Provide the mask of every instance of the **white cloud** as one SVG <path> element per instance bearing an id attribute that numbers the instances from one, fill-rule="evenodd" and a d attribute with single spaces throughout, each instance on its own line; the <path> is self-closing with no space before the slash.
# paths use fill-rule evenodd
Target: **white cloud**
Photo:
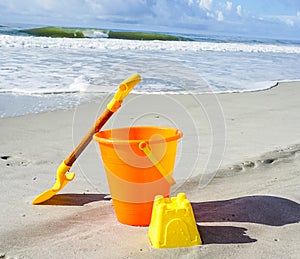
<path id="1" fill-rule="evenodd" d="M 217 21 L 223 21 L 224 20 L 224 16 L 222 12 L 222 11 L 217 10 L 216 13 L 217 17 Z"/>
<path id="2" fill-rule="evenodd" d="M 300 11 L 297 11 L 295 15 L 266 15 L 261 19 L 269 23 L 279 24 L 287 26 L 286 28 L 292 29 L 290 28 L 293 27 L 298 30 L 300 29 Z"/>
<path id="3" fill-rule="evenodd" d="M 101 3 L 96 2 L 98 1 L 92 0 L 85 0 L 85 2 L 92 10 L 97 11 L 102 10 L 102 6 Z"/>
<path id="4" fill-rule="evenodd" d="M 242 16 L 242 7 L 243 6 L 239 5 L 236 7 L 236 11 L 239 16 Z"/>
<path id="5" fill-rule="evenodd" d="M 145 28 L 154 29 L 168 28 L 176 30 L 194 29 L 226 32 L 247 33 L 252 32 L 264 35 L 265 32 L 278 34 L 293 31 L 300 36 L 300 5 L 294 4 L 292 11 L 283 5 L 283 2 L 297 2 L 296 0 L 274 1 L 280 4 L 281 9 L 277 7 L 276 17 L 274 14 L 274 9 L 268 0 L 255 0 L 261 4 L 255 5 L 251 1 L 217 0 L 115 0 L 12 0 L 6 1 L 0 0 L 0 24 L 5 23 L 23 23 L 47 25 L 68 26 L 87 26 L 103 28 L 120 28 L 141 29 Z M 270 7 L 267 10 L 262 8 L 266 6 Z"/>
<path id="6" fill-rule="evenodd" d="M 139 12 L 141 12 L 147 8 L 147 3 L 143 0 L 125 0 L 127 1 L 119 0 L 113 0 L 115 1 L 107 0 L 84 0 L 85 3 L 90 7 L 92 11 L 102 14 L 112 14 L 121 15 L 125 14 L 129 17 L 131 13 L 132 15 L 133 16 L 138 15 Z"/>
<path id="7" fill-rule="evenodd" d="M 188 6 L 192 6 L 194 3 L 194 1 L 192 0 L 187 0 Z"/>
<path id="8" fill-rule="evenodd" d="M 210 12 L 206 12 L 206 16 L 211 18 L 215 18 L 214 14 Z"/>
<path id="9" fill-rule="evenodd" d="M 233 6 L 232 2 L 227 1 L 226 4 L 226 10 L 231 11 L 232 10 L 232 6 Z"/>
<path id="10" fill-rule="evenodd" d="M 211 10 L 212 4 L 213 4 L 213 0 L 200 0 L 199 5 L 201 9 L 206 10 Z"/>
<path id="11" fill-rule="evenodd" d="M 295 23 L 294 23 L 293 19 L 287 18 L 286 20 L 285 18 L 285 22 L 288 26 L 292 26 L 290 27 L 294 26 Z"/>
<path id="12" fill-rule="evenodd" d="M 280 22 L 285 24 L 290 27 L 293 27 L 297 21 L 297 16 L 270 16 L 271 20 L 280 21 Z"/>

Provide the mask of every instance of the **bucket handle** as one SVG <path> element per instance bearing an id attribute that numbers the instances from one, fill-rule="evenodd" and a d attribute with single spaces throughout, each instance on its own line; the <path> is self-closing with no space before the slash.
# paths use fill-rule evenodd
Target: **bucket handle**
<path id="1" fill-rule="evenodd" d="M 157 169 L 160 173 L 168 182 L 171 186 L 175 184 L 176 183 L 172 175 L 168 174 L 168 173 L 165 169 L 153 154 L 147 142 L 145 141 L 141 141 L 139 144 L 139 149 L 142 150 L 149 159 Z"/>

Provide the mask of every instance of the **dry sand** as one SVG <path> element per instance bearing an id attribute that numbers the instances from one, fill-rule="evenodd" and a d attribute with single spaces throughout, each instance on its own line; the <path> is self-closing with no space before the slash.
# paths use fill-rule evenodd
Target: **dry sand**
<path id="1" fill-rule="evenodd" d="M 300 182 L 300 83 L 281 83 L 276 88 L 257 92 L 194 96 L 184 95 L 161 96 L 155 95 L 129 95 L 121 109 L 104 128 L 145 124 L 175 126 L 183 130 L 184 136 L 179 145 L 177 162 L 174 174 L 179 183 L 172 188 L 172 194 L 182 191 L 186 193 L 192 204 L 200 233 L 204 244 L 196 247 L 172 249 L 153 249 L 147 238 L 148 227 L 133 227 L 118 223 L 108 193 L 106 180 L 97 145 L 92 142 L 73 168 L 77 175 L 58 195 L 42 205 L 35 206 L 30 203 L 36 195 L 51 187 L 54 182 L 56 169 L 60 163 L 80 140 L 104 106 L 99 105 L 107 100 L 101 100 L 81 105 L 77 109 L 10 118 L 0 119 L 1 216 L 0 235 L 0 258 L 201 258 L 300 258 L 300 194 L 299 190 Z"/>

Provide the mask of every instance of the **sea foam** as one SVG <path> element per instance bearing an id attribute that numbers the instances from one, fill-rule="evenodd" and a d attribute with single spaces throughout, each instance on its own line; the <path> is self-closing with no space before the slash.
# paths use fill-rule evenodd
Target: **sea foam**
<path id="1" fill-rule="evenodd" d="M 147 51 L 174 51 L 199 52 L 203 51 L 226 52 L 264 53 L 277 53 L 300 54 L 300 46 L 284 45 L 260 44 L 232 43 L 197 42 L 175 41 L 138 41 L 114 39 L 96 38 L 89 39 L 83 38 L 74 39 L 68 38 L 50 38 L 44 37 L 22 36 L 0 35 L 0 47 L 21 48 L 51 48 L 74 49 L 88 49 L 111 50 Z"/>

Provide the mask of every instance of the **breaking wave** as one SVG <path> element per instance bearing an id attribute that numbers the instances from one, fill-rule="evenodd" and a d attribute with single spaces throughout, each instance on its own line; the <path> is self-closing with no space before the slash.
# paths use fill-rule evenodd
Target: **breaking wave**
<path id="1" fill-rule="evenodd" d="M 175 41 L 184 41 L 189 40 L 188 38 L 177 36 L 159 33 L 138 32 L 124 31 L 116 31 L 100 29 L 78 28 L 54 27 L 50 26 L 48 27 L 34 28 L 30 29 L 20 30 L 21 33 L 25 33 L 29 35 L 35 36 L 39 36 L 57 38 L 108 38 L 117 39 L 138 40 L 152 40 Z"/>

